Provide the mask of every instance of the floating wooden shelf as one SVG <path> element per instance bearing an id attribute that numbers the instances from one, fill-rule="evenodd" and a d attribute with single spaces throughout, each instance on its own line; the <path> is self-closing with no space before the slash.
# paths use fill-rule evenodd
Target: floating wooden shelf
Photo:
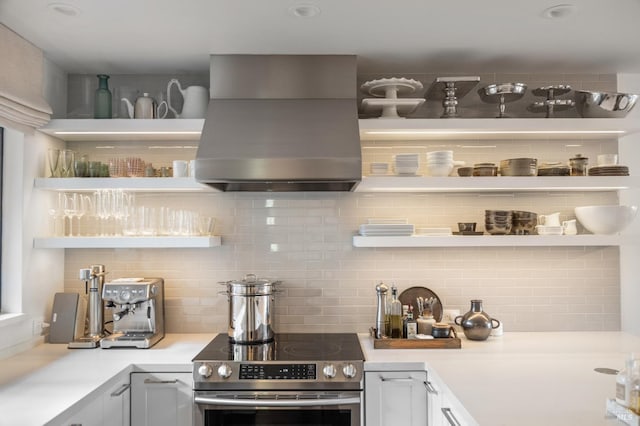
<path id="1" fill-rule="evenodd" d="M 121 189 L 129 191 L 148 192 L 153 192 L 157 191 L 166 192 L 191 192 L 206 191 L 217 192 L 217 190 L 207 185 L 196 182 L 193 177 L 145 178 L 128 178 L 36 178 L 34 184 L 35 188 L 47 190 L 83 192 L 94 191 L 100 189 Z"/>
<path id="2" fill-rule="evenodd" d="M 377 236 L 373 237 L 353 236 L 353 243 L 355 247 L 367 248 L 434 247 L 512 247 L 516 246 L 529 247 L 554 246 L 619 246 L 621 243 L 619 235 L 596 235 L 587 234 L 583 235 L 498 235 L 464 236 L 455 235 L 447 236 Z"/>
<path id="3" fill-rule="evenodd" d="M 34 241 L 34 248 L 207 248 L 221 246 L 221 236 L 159 236 L 157 237 L 64 237 L 36 238 Z"/>

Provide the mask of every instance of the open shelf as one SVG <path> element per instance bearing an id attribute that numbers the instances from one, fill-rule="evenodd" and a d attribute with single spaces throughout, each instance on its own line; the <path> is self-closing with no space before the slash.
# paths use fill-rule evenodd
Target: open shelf
<path id="1" fill-rule="evenodd" d="M 158 236 L 156 237 L 64 237 L 36 238 L 34 241 L 34 248 L 138 248 L 207 248 L 221 246 L 221 236 Z"/>
<path id="2" fill-rule="evenodd" d="M 468 119 L 459 118 L 455 119 L 359 119 L 361 140 L 422 140 L 445 139 L 449 140 L 488 139 L 599 139 L 606 137 L 619 137 L 640 132 L 640 123 L 625 119 L 619 119 L 551 118 L 472 118 Z"/>
<path id="3" fill-rule="evenodd" d="M 165 178 L 158 178 L 152 177 L 150 178 L 36 178 L 34 184 L 37 189 L 61 191 L 70 191 L 81 192 L 94 191 L 100 189 L 121 189 L 129 191 L 150 192 L 156 191 L 169 192 L 178 192 L 219 191 L 209 186 L 196 182 L 193 177 Z"/>
<path id="4" fill-rule="evenodd" d="M 620 235 L 596 235 L 586 234 L 584 235 L 560 235 L 556 236 L 524 235 L 498 235 L 464 236 L 455 235 L 449 236 L 387 236 L 375 237 L 353 236 L 353 247 L 369 248 L 433 247 L 516 247 L 567 246 L 620 246 Z"/>
<path id="5" fill-rule="evenodd" d="M 182 140 L 199 141 L 204 123 L 204 119 L 53 119 L 38 131 L 66 141 L 124 141 L 128 140 L 151 141 L 175 141 Z"/>
<path id="6" fill-rule="evenodd" d="M 511 118 L 507 119 L 487 118 L 427 119 L 389 119 L 359 119 L 360 134 L 361 140 L 386 140 L 473 139 L 599 139 L 605 137 L 617 137 L 640 132 L 640 123 L 625 119 L 545 118 Z M 42 132 L 66 141 L 179 140 L 199 140 L 205 119 L 54 119 L 38 130 Z"/>
<path id="7" fill-rule="evenodd" d="M 601 192 L 628 189 L 639 185 L 638 178 L 627 176 L 589 176 L 585 177 L 565 176 L 499 177 L 433 177 L 411 176 L 365 176 L 362 181 L 356 188 L 356 192 L 528 192 L 597 191 Z"/>

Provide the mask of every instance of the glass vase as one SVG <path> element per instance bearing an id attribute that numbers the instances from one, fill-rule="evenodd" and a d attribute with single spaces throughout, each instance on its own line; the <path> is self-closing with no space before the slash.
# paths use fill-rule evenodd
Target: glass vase
<path id="1" fill-rule="evenodd" d="M 98 84 L 98 88 L 95 93 L 94 118 L 99 119 L 108 119 L 112 118 L 112 95 L 108 86 L 108 82 L 109 76 L 107 75 L 101 74 L 97 76 L 99 80 Z"/>

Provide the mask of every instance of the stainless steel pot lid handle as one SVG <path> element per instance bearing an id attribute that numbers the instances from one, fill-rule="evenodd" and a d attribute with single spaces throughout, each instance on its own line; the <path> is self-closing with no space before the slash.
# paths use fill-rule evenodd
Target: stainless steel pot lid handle
<path id="1" fill-rule="evenodd" d="M 246 274 L 244 277 L 243 281 L 250 283 L 254 283 L 257 282 L 257 276 L 254 274 Z"/>

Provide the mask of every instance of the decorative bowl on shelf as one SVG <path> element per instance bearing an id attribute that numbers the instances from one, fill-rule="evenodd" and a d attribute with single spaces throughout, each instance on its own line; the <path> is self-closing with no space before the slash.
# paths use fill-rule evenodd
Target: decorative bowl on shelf
<path id="1" fill-rule="evenodd" d="M 600 206 L 581 206 L 574 209 L 578 221 L 589 231 L 594 234 L 602 234 L 607 235 L 619 233 L 629 225 L 637 214 L 638 206 L 614 205 L 602 205 Z"/>
<path id="2" fill-rule="evenodd" d="M 632 110 L 639 96 L 634 94 L 610 92 L 603 92 L 576 90 L 575 95 L 576 108 L 581 117 L 586 118 L 623 118 Z"/>

